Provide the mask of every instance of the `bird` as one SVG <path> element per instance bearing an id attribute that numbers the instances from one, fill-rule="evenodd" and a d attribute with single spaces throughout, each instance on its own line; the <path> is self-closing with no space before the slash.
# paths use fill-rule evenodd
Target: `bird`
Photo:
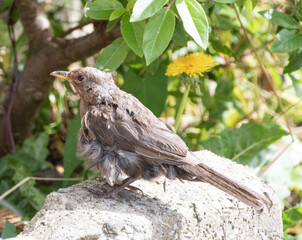
<path id="1" fill-rule="evenodd" d="M 259 211 L 269 204 L 269 200 L 263 195 L 244 185 L 239 181 L 224 175 L 200 161 L 195 153 L 190 151 L 184 141 L 162 120 L 158 118 L 134 96 L 120 89 L 115 83 L 111 73 L 91 67 L 86 67 L 69 71 L 55 71 L 50 74 L 58 78 L 66 80 L 73 86 L 80 96 L 80 104 L 81 126 L 78 133 L 77 148 L 77 156 L 86 161 L 88 168 L 95 167 L 100 174 L 100 179 L 113 187 L 105 196 L 114 197 L 126 187 L 130 187 L 133 182 L 139 179 L 152 180 L 162 176 L 172 179 L 207 182 Z M 121 176 L 125 179 L 120 181 Z"/>

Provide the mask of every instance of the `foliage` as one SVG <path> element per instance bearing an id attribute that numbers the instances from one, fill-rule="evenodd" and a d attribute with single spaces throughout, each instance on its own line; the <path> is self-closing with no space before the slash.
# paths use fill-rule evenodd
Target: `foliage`
<path id="1" fill-rule="evenodd" d="M 282 215 L 283 225 L 284 235 L 285 233 L 284 239 L 300 239 L 302 232 L 301 230 L 299 230 L 295 233 L 297 234 L 295 238 L 294 238 L 287 233 L 291 229 L 298 226 L 298 224 L 302 225 L 302 206 L 300 205 L 298 205 L 286 211 L 283 211 Z"/>
<path id="2" fill-rule="evenodd" d="M 34 176 L 37 171 L 41 169 L 44 169 L 50 165 L 46 160 L 46 158 L 49 152 L 47 148 L 49 138 L 47 133 L 41 133 L 36 139 L 33 135 L 25 141 L 22 147 L 18 147 L 15 154 L 10 154 L 1 159 L 0 164 L 0 178 L 1 194 L 7 191 L 13 186 L 29 176 Z M 21 185 L 19 189 L 11 194 L 5 199 L 0 201 L 0 205 L 3 207 L 8 207 L 21 216 L 27 217 L 25 216 L 32 217 L 43 205 L 45 196 L 39 189 L 35 187 L 35 182 L 31 180 Z"/>
<path id="3" fill-rule="evenodd" d="M 15 224 L 13 224 L 8 221 L 6 221 L 1 237 L 4 239 L 7 238 L 11 238 L 16 236 L 17 234 L 16 227 L 13 225 Z"/>
<path id="4" fill-rule="evenodd" d="M 164 73 L 164 69 L 159 67 L 152 77 L 149 75 L 144 78 L 139 77 L 134 71 L 128 71 L 125 77 L 124 90 L 135 95 L 141 102 L 153 112 L 156 116 L 160 116 L 164 108 L 165 103 L 167 98 L 167 79 Z M 154 96 L 159 96 L 155 98 Z"/>
<path id="5" fill-rule="evenodd" d="M 218 137 L 209 138 L 201 142 L 202 146 L 207 149 L 217 154 L 228 158 L 238 163 L 251 166 L 251 162 L 255 156 L 260 152 L 265 149 L 271 144 L 283 136 L 289 134 L 280 127 L 281 126 L 270 124 L 268 126 L 257 124 L 252 122 L 244 125 L 237 129 L 229 129 L 227 128 L 220 132 Z"/>
<path id="6" fill-rule="evenodd" d="M 282 214 L 283 224 L 283 229 L 285 230 L 292 227 L 296 226 L 302 219 L 302 206 L 296 206 L 292 208 L 283 212 Z"/>
<path id="7" fill-rule="evenodd" d="M 157 116 L 170 120 L 184 112 L 178 133 L 192 150 L 208 149 L 217 154 L 262 171 L 289 142 L 282 137 L 289 134 L 289 127 L 296 133 L 294 147 L 301 149 L 299 130 L 302 120 L 302 70 L 302 27 L 302 1 L 265 2 L 236 0 L 217 0 L 206 2 L 191 0 L 104 0 L 78 1 L 82 6 L 75 11 L 80 15 L 77 21 L 83 23 L 89 19 L 100 20 L 107 20 L 107 31 L 119 23 L 121 36 L 106 47 L 96 56 L 91 59 L 85 59 L 76 66 L 92 65 L 101 69 L 108 69 L 113 72 L 120 87 L 135 96 Z M 16 155 L 9 154 L 0 161 L 0 183 L 1 193 L 9 189 L 25 177 L 36 175 L 40 170 L 64 166 L 64 177 L 76 176 L 91 177 L 94 173 L 83 168 L 82 162 L 76 158 L 76 138 L 80 123 L 78 98 L 67 83 L 55 81 L 48 99 L 43 103 L 32 130 L 37 138 L 29 137 L 22 146 L 17 148 Z M 263 178 L 270 180 L 269 176 L 279 178 L 278 184 L 289 190 L 282 194 L 286 209 L 283 213 L 285 239 L 298 239 L 298 232 L 295 237 L 288 229 L 299 228 L 301 206 L 295 203 L 301 203 L 301 155 L 296 153 L 292 145 L 274 166 L 268 169 Z M 49 186 L 38 186 L 32 181 L 25 184 L 0 202 L 2 206 L 8 207 L 20 215 L 30 217 L 42 206 L 44 195 L 62 185 L 54 183 Z M 212 56 L 219 65 L 193 82 L 185 81 L 182 76 L 170 77 L 165 76 L 166 68 L 171 61 L 190 53 L 204 52 Z M 72 25 L 64 20 L 73 13 L 69 5 L 54 1 L 51 6 L 42 0 L 41 4 L 52 24 L 53 30 L 58 37 Z M 0 66 L 4 77 L 0 76 L 0 84 L 8 83 L 11 51 L 5 21 L 0 20 L 1 35 L 0 39 L 4 46 L 0 52 Z M 17 49 L 20 60 L 19 68 L 22 69 L 28 58 L 26 43 L 27 37 L 22 28 L 18 27 Z M 299 192 L 295 202 L 289 200 L 290 190 Z M 11 1 L 7 1 L 1 10 L 8 11 Z M 281 184 L 280 178 L 289 178 Z M 85 14 L 79 14 L 85 8 Z"/>
<path id="8" fill-rule="evenodd" d="M 129 49 L 126 44 L 125 40 L 121 39 L 123 38 L 118 38 L 110 45 L 103 49 L 98 58 L 95 67 L 98 68 L 102 68 L 114 70 L 118 68 L 122 63 L 125 59 L 129 51 Z"/>
<path id="9" fill-rule="evenodd" d="M 124 15 L 121 19 L 121 31 L 122 35 L 130 49 L 138 56 L 141 57 L 144 55 L 147 65 L 149 65 L 161 55 L 165 51 L 173 36 L 175 25 L 175 12 L 169 7 L 162 7 L 168 2 L 167 0 L 159 1 L 146 1 L 139 0 L 131 7 L 131 0 L 125 8 L 117 1 L 104 0 L 106 1 L 94 1 L 87 4 L 87 16 L 96 19 L 108 19 L 115 22 L 123 13 Z M 187 32 L 201 47 L 206 48 L 208 41 L 208 22 L 204 11 L 200 4 L 193 0 L 177 0 L 175 4 L 179 15 L 183 23 L 183 27 Z M 125 51 L 117 51 L 117 46 L 123 47 L 123 41 L 119 39 L 119 43 L 113 42 L 110 58 L 117 65 L 111 66 L 107 64 L 108 58 L 108 54 L 101 53 L 99 57 L 97 66 L 100 66 L 103 62 L 102 66 L 114 70 L 122 63 L 125 56 Z M 176 34 L 186 34 L 179 26 L 176 30 Z M 102 52 L 109 53 L 110 46 Z M 147 24 L 142 20 L 149 18 Z M 130 12 L 133 7 L 133 11 L 130 17 Z"/>
<path id="10" fill-rule="evenodd" d="M 64 147 L 64 156 L 63 160 L 65 172 L 64 170 L 64 177 L 70 177 L 74 169 L 80 164 L 80 160 L 77 159 L 76 154 L 77 148 L 76 150 L 77 142 L 77 136 L 81 123 L 81 119 L 79 114 L 77 114 L 71 122 L 67 133 L 68 138 L 66 140 Z"/>

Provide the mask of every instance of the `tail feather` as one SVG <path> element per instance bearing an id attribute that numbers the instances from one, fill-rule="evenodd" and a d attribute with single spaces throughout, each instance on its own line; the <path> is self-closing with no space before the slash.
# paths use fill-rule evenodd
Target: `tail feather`
<path id="1" fill-rule="evenodd" d="M 256 210 L 260 210 L 264 207 L 270 205 L 270 201 L 262 195 L 247 187 L 237 181 L 230 178 L 218 172 L 206 165 L 202 163 L 197 163 L 199 164 L 195 166 L 189 165 L 183 165 L 177 166 L 189 173 L 195 176 L 200 180 L 208 183 L 233 196 L 234 197 L 250 206 L 254 207 Z"/>

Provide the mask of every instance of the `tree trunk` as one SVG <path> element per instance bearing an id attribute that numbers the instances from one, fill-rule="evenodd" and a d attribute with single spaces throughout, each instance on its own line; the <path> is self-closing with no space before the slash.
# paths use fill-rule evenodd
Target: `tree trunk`
<path id="1" fill-rule="evenodd" d="M 54 37 L 49 21 L 40 7 L 35 0 L 18 0 L 15 4 L 19 10 L 20 19 L 28 36 L 29 42 L 29 57 L 22 72 L 18 75 L 18 86 L 16 92 L 13 96 L 13 105 L 10 118 L 12 133 L 15 144 L 22 144 L 25 139 L 31 134 L 33 123 L 42 102 L 48 97 L 48 93 L 54 80 L 50 73 L 56 70 L 64 70 L 70 64 L 96 53 L 109 44 L 115 39 L 120 36 L 119 26 L 115 26 L 110 32 L 106 32 L 106 26 L 107 22 L 99 21 L 94 23 L 94 32 L 82 37 L 75 39 L 69 39 Z M 9 102 L 12 101 L 12 96 L 4 104 L 5 113 L 0 119 L 0 157 L 11 150 L 8 137 L 9 127 L 6 120 Z"/>

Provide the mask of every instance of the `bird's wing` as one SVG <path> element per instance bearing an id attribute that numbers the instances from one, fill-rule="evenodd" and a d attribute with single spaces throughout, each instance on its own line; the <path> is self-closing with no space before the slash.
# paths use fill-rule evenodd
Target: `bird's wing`
<path id="1" fill-rule="evenodd" d="M 164 123 L 154 116 L 153 113 L 132 96 L 128 96 L 127 100 L 126 109 L 122 104 L 108 104 L 95 106 L 90 109 L 84 117 L 86 126 L 95 136 L 100 141 L 104 144 L 110 146 L 115 146 L 124 150 L 135 152 L 145 157 L 160 160 L 163 162 L 172 162 L 177 165 L 177 160 L 182 159 L 187 156 L 187 146 L 179 136 L 167 128 Z"/>

